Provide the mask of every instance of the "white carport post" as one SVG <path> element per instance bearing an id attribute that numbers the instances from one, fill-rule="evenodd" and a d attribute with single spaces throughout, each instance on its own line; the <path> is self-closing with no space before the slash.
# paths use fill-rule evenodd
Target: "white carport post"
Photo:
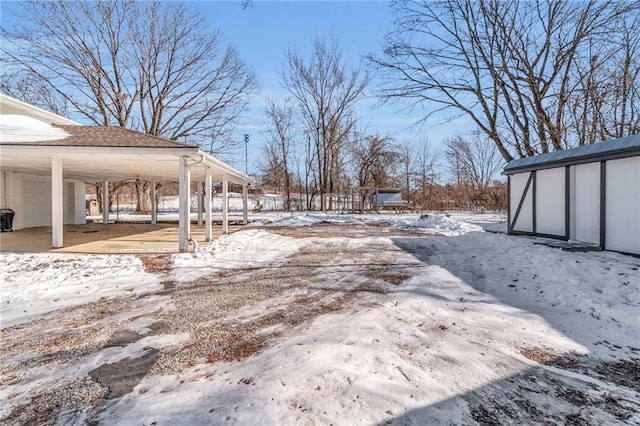
<path id="1" fill-rule="evenodd" d="M 179 176 L 179 252 L 188 252 L 190 229 L 190 171 L 188 165 L 187 166 L 188 157 L 180 157 Z"/>
<path id="2" fill-rule="evenodd" d="M 203 223 L 203 197 L 202 182 L 197 182 L 197 225 L 202 227 Z"/>
<path id="3" fill-rule="evenodd" d="M 223 175 L 222 184 L 222 228 L 223 234 L 228 234 L 228 179 L 227 175 Z"/>
<path id="4" fill-rule="evenodd" d="M 156 181 L 152 179 L 151 184 L 150 194 L 151 200 L 151 224 L 155 225 L 156 223 L 157 225 L 157 200 L 156 185 Z"/>
<path id="5" fill-rule="evenodd" d="M 247 184 L 243 184 L 243 224 L 247 226 L 248 220 L 248 189 Z"/>
<path id="6" fill-rule="evenodd" d="M 207 242 L 212 241 L 212 205 L 211 201 L 212 191 L 212 178 L 211 173 L 209 167 L 205 171 L 204 194 L 205 223 L 205 237 Z"/>
<path id="7" fill-rule="evenodd" d="M 63 218 L 64 212 L 63 185 L 63 161 L 61 157 L 53 156 L 51 166 L 52 190 L 52 248 L 58 248 L 63 247 Z"/>
<path id="8" fill-rule="evenodd" d="M 109 201 L 109 183 L 106 179 L 103 183 L 102 203 L 103 209 L 103 224 L 107 226 L 109 219 L 109 212 L 110 208 Z"/>

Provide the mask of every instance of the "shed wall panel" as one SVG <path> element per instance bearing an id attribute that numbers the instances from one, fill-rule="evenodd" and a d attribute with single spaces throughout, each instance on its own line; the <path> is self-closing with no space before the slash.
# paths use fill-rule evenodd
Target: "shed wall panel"
<path id="1" fill-rule="evenodd" d="M 606 234 L 605 249 L 640 254 L 640 157 L 608 161 L 606 165 Z"/>
<path id="2" fill-rule="evenodd" d="M 533 214 L 532 193 L 533 187 L 530 185 L 527 192 L 521 209 L 516 222 L 513 226 L 513 231 L 529 232 L 533 232 Z M 521 173 L 512 175 L 511 178 L 510 210 L 512 217 L 509 218 L 509 223 L 512 223 L 524 192 L 530 173 Z"/>
<path id="3" fill-rule="evenodd" d="M 536 233 L 540 233 L 561 236 L 565 236 L 565 167 L 536 171 Z"/>
<path id="4" fill-rule="evenodd" d="M 574 232 L 571 237 L 578 241 L 599 244 L 600 234 L 600 162 L 595 163 L 573 166 L 575 177 L 574 185 L 572 187 L 572 197 L 574 200 L 574 207 L 571 212 Z"/>

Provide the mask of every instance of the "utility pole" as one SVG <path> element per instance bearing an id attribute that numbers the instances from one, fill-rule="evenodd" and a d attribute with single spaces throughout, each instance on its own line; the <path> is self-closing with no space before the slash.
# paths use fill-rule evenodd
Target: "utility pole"
<path id="1" fill-rule="evenodd" d="M 248 174 L 248 150 L 249 134 L 244 134 L 245 150 L 245 174 L 249 175 Z"/>

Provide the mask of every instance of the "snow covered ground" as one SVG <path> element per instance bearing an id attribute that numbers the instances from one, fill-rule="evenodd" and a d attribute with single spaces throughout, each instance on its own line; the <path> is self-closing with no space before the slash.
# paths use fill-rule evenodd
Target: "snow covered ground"
<path id="1" fill-rule="evenodd" d="M 398 214 L 365 215 L 261 214 L 249 228 L 200 247 L 198 254 L 172 255 L 165 272 L 145 272 L 139 257 L 1 253 L 0 260 L 2 338 L 0 386 L 0 421 L 8 423 L 39 422 L 79 424 L 87 420 L 111 424 L 640 424 L 640 259 L 609 252 L 572 253 L 538 244 L 539 240 L 482 231 L 505 229 L 502 214 L 447 213 L 426 216 Z M 111 397 L 96 369 L 129 359 L 149 361 L 149 367 L 122 393 Z M 112 343 L 121 334 L 133 335 L 129 342 Z"/>

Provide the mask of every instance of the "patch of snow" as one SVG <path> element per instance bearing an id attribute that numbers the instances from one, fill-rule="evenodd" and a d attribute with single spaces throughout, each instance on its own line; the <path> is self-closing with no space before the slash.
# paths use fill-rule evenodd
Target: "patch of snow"
<path id="1" fill-rule="evenodd" d="M 8 327 L 35 319 L 50 312 L 94 301 L 102 297 L 109 297 L 133 293 L 141 293 L 155 290 L 161 287 L 157 276 L 146 273 L 139 259 L 134 256 L 116 256 L 74 255 L 54 253 L 0 253 L 0 322 L 2 328 Z"/>
<path id="2" fill-rule="evenodd" d="M 358 222 L 350 215 L 343 215 L 316 213 L 282 213 L 272 216 L 268 216 L 253 223 L 253 225 L 272 226 L 309 226 L 323 223 L 338 224 L 353 224 Z"/>
<path id="3" fill-rule="evenodd" d="M 222 236 L 209 244 L 199 247 L 197 253 L 181 253 L 172 255 L 172 275 L 174 280 L 180 282 L 189 281 L 207 275 L 231 269 L 258 267 L 265 264 L 277 264 L 296 251 L 305 243 L 301 240 L 277 235 L 256 229 L 249 229 Z"/>
<path id="4" fill-rule="evenodd" d="M 339 215 L 316 213 L 305 213 L 299 214 L 293 213 L 291 214 L 280 214 L 275 216 L 267 216 L 253 223 L 253 225 L 272 226 L 307 226 L 321 223 L 344 224 L 362 223 L 367 224 L 386 224 L 405 229 L 409 228 L 430 233 L 435 233 L 448 236 L 462 235 L 471 232 L 483 232 L 483 227 L 450 217 L 448 214 L 433 213 L 423 214 L 349 214 Z"/>
<path id="5" fill-rule="evenodd" d="M 342 311 L 321 315 L 296 327 L 280 329 L 281 335 L 271 346 L 249 358 L 231 363 L 199 364 L 180 373 L 145 377 L 132 392 L 107 404 L 97 420 L 111 424 L 151 423 L 218 424 L 381 424 L 385 422 L 408 424 L 471 424 L 469 401 L 481 394 L 500 398 L 511 382 L 534 388 L 521 397 L 541 410 L 553 412 L 564 403 L 549 389 L 550 397 L 528 379 L 546 368 L 558 382 L 569 376 L 573 387 L 594 399 L 624 394 L 629 402 L 638 395 L 629 389 L 588 381 L 584 375 L 549 366 L 542 366 L 524 356 L 521 348 L 548 348 L 558 355 L 576 354 L 603 360 L 637 359 L 640 310 L 640 259 L 611 252 L 574 253 L 535 244 L 532 239 L 476 231 L 479 223 L 500 224 L 500 217 L 492 218 L 434 215 L 420 219 L 420 215 L 339 215 L 365 224 L 384 221 L 395 226 L 456 235 L 446 238 L 406 236 L 349 238 L 332 236 L 297 239 L 276 235 L 260 229 L 242 230 L 201 247 L 198 253 L 172 256 L 175 278 L 190 279 L 224 270 L 256 267 L 280 262 L 300 248 L 321 241 L 327 247 L 349 244 L 376 247 L 363 254 L 361 269 L 366 269 L 367 263 L 400 267 L 409 278 L 397 286 L 389 285 L 387 294 L 367 293 Z M 1 254 L 2 304 L 7 296 L 25 304 L 32 296 L 49 306 L 56 296 L 67 306 L 77 302 L 73 289 L 83 290 L 92 259 L 100 256 Z M 112 348 L 103 349 L 73 365 L 39 370 L 37 379 L 29 383 L 31 393 L 51 383 L 51 377 L 81 377 L 93 367 L 137 354 L 147 346 L 164 347 L 184 343 L 186 335 L 169 335 L 144 338 L 124 350 Z M 106 288 L 123 276 L 137 285 L 146 275 L 127 271 L 138 260 L 129 256 L 108 256 L 114 261 L 105 265 L 99 282 Z M 340 279 L 374 279 L 348 268 L 353 259 L 345 259 L 345 265 L 335 264 L 317 284 L 340 291 Z M 285 306 L 294 295 L 289 292 L 232 313 L 241 322 L 269 306 Z M 303 226 L 332 215 L 282 215 L 273 219 Z M 587 406 L 583 414 L 595 424 L 604 424 L 613 417 Z M 152 320 L 146 319 L 130 324 L 133 329 L 144 330 Z M 17 384 L 0 392 L 2 399 L 15 392 Z M 626 420 L 629 424 L 640 421 L 637 413 Z M 52 279 L 54 286 L 43 286 Z"/>
<path id="6" fill-rule="evenodd" d="M 28 142 L 57 140 L 66 138 L 70 135 L 62 129 L 54 127 L 49 124 L 31 117 L 15 114 L 0 114 L 0 143 L 19 142 Z"/>

